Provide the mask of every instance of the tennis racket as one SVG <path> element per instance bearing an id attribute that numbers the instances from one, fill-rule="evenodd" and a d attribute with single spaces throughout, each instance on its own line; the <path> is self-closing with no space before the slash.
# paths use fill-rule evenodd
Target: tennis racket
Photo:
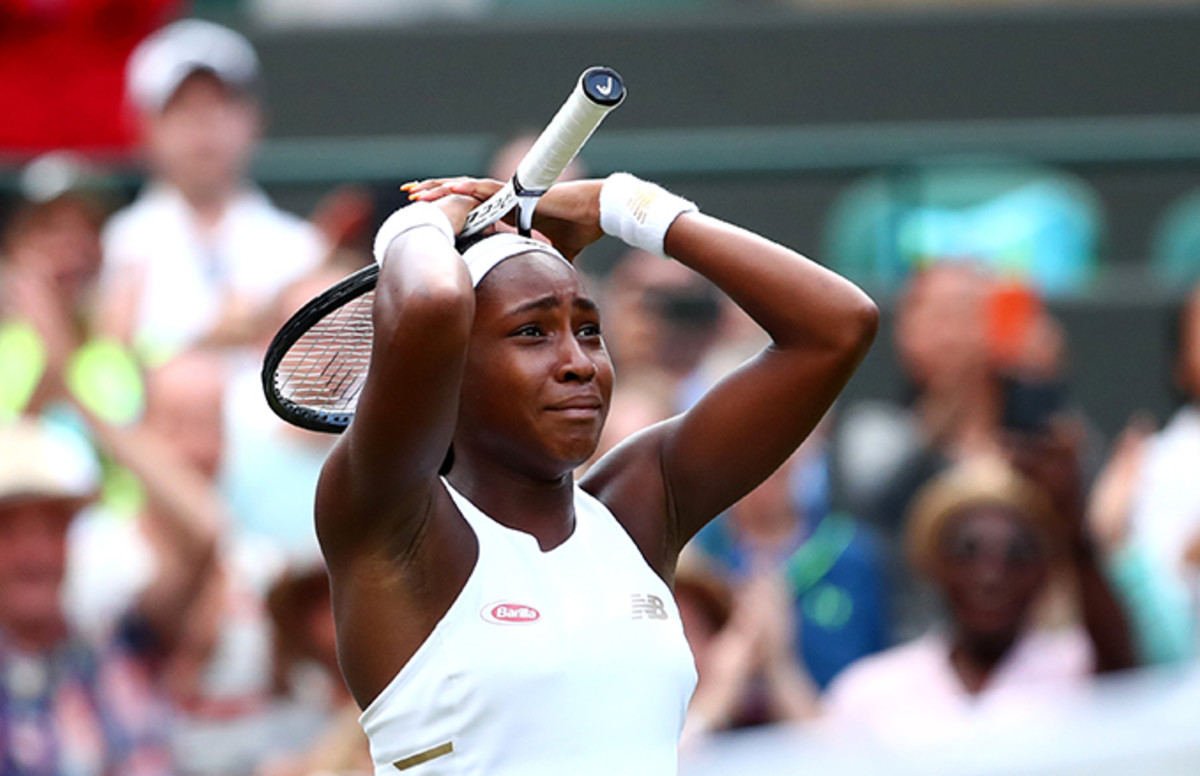
<path id="1" fill-rule="evenodd" d="M 341 433 L 351 421 L 368 371 L 373 337 L 372 306 L 379 268 L 373 264 L 348 276 L 304 305 L 280 328 L 266 352 L 261 377 L 268 404 L 277 415 L 293 425 L 315 431 Z M 554 183 L 607 114 L 624 100 L 625 90 L 620 76 L 610 68 L 592 67 L 581 75 L 575 88 L 519 164 L 512 180 L 468 215 L 459 241 L 477 234 L 516 208 L 518 228 L 527 235 L 538 199 Z"/>

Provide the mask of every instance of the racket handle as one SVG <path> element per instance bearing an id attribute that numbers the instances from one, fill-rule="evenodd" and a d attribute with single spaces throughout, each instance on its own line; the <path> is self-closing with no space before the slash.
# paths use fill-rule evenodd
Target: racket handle
<path id="1" fill-rule="evenodd" d="M 582 74 L 573 92 L 540 135 L 520 163 L 514 176 L 514 185 L 519 195 L 522 191 L 537 192 L 548 190 L 574 158 L 606 115 L 625 98 L 625 90 L 621 78 L 614 70 L 604 67 L 591 67 Z"/>

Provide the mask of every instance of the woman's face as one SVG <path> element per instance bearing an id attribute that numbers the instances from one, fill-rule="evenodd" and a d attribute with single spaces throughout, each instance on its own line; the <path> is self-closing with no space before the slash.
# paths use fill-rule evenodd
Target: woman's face
<path id="1" fill-rule="evenodd" d="M 583 288 L 578 274 L 559 259 L 534 251 L 502 262 L 486 276 L 477 289 L 476 312 L 464 376 L 458 426 L 454 442 L 457 456 L 482 455 L 548 479 L 559 477 L 586 461 L 596 447 L 607 415 L 613 382 L 613 369 L 601 335 L 599 310 Z"/>
<path id="2" fill-rule="evenodd" d="M 958 385 L 963 377 L 976 375 L 985 364 L 987 354 L 983 311 L 987 288 L 986 277 L 970 266 L 950 264 L 930 268 L 915 278 L 901 302 L 896 321 L 896 346 L 905 370 L 918 386 L 935 388 Z"/>
<path id="3" fill-rule="evenodd" d="M 1049 567 L 1045 546 L 1023 517 L 1002 506 L 979 506 L 968 509 L 949 519 L 941 534 L 937 555 L 937 580 L 949 604 L 953 618 L 960 631 L 978 638 L 1006 640 L 1013 638 L 1019 633 L 1046 582 Z"/>

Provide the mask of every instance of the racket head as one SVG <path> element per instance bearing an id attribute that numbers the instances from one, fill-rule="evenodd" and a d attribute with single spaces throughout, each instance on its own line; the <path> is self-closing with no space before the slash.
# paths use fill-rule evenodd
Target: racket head
<path id="1" fill-rule="evenodd" d="M 372 264 L 344 278 L 305 304 L 278 331 L 267 349 L 261 374 L 262 387 L 269 406 L 283 420 L 299 427 L 317 432 L 340 433 L 350 424 L 368 370 L 373 342 L 373 298 L 379 272 L 379 266 Z"/>
<path id="2" fill-rule="evenodd" d="M 284 421 L 308 430 L 327 433 L 342 433 L 354 417 L 357 402 L 369 369 L 373 344 L 373 303 L 379 272 L 379 265 L 372 264 L 347 276 L 306 303 L 281 326 L 265 352 L 261 374 L 261 382 L 268 405 Z M 490 232 L 456 240 L 456 248 L 460 253 L 488 236 Z"/>

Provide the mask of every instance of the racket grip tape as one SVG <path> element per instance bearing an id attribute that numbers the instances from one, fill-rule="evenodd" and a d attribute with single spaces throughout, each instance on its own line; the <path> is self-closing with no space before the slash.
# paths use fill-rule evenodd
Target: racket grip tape
<path id="1" fill-rule="evenodd" d="M 518 166 L 513 180 L 518 191 L 543 191 L 552 185 L 574 158 L 607 114 L 624 100 L 625 89 L 620 76 L 612 69 L 605 67 L 591 67 L 581 75 L 573 92 L 544 130 Z"/>

